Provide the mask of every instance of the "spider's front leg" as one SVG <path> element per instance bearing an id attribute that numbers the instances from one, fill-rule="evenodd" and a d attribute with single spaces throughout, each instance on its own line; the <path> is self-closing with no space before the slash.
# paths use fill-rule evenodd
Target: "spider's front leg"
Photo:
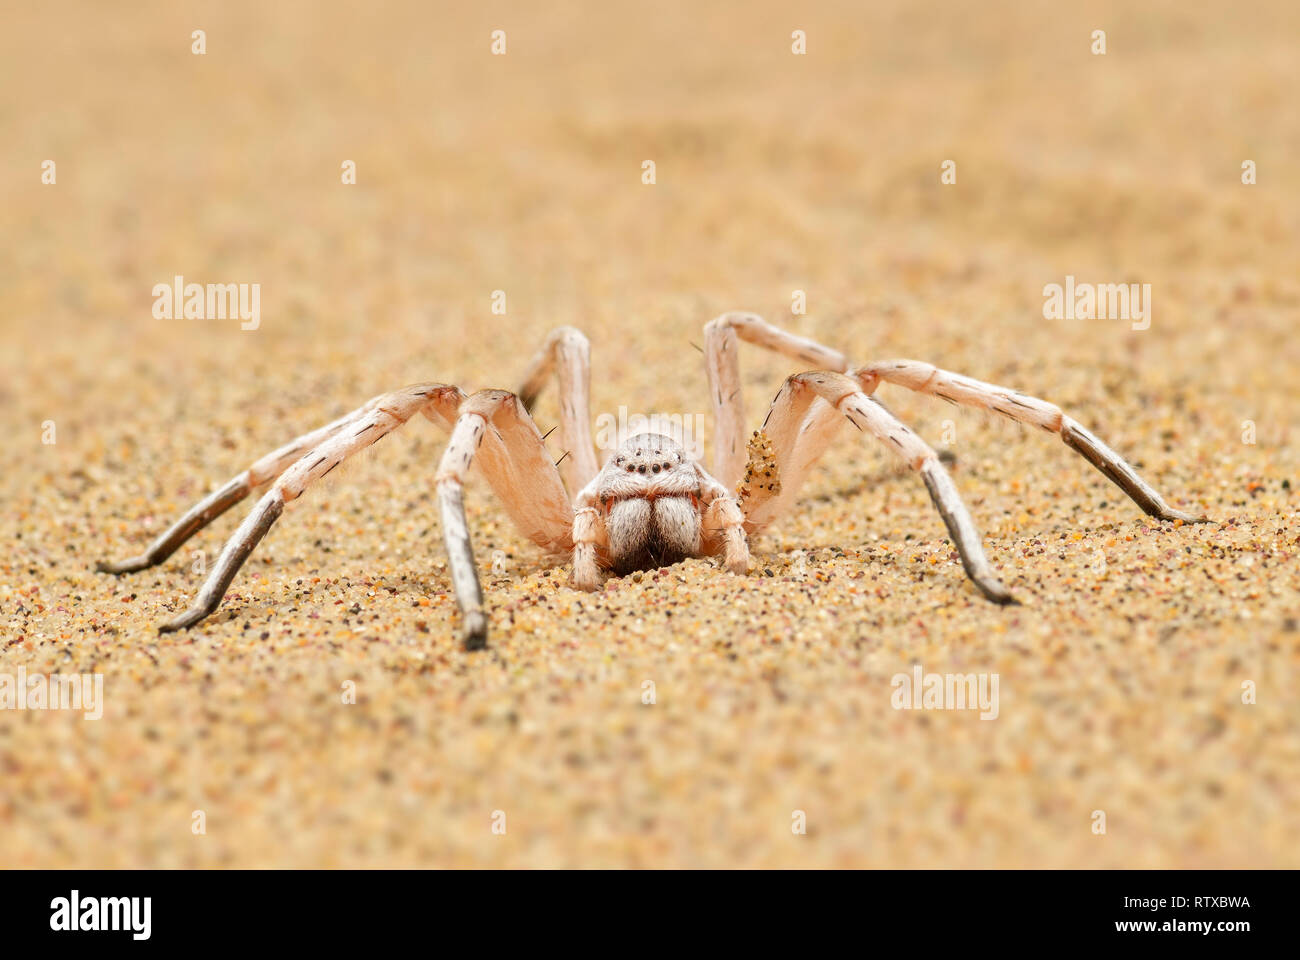
<path id="1" fill-rule="evenodd" d="M 474 650 L 486 647 L 488 620 L 469 533 L 463 499 L 463 485 L 475 460 L 519 530 L 549 553 L 562 553 L 571 548 L 573 513 L 557 469 L 546 450 L 543 437 L 515 394 L 500 390 L 483 390 L 466 399 L 461 405 L 436 475 L 436 487 L 449 568 L 462 620 L 461 632 L 466 649 Z"/>
<path id="2" fill-rule="evenodd" d="M 572 326 L 562 326 L 549 333 L 542 347 L 531 361 L 517 397 L 529 415 L 552 370 L 556 375 L 560 407 L 560 440 L 567 455 L 559 468 L 570 491 L 580 490 L 596 476 L 599 466 L 591 434 L 589 404 L 590 382 L 590 348 L 588 339 L 582 332 Z"/>
<path id="3" fill-rule="evenodd" d="M 483 608 L 483 595 L 472 550 L 463 501 L 463 485 L 475 452 L 488 426 L 486 417 L 478 412 L 465 412 L 458 418 L 441 462 L 436 479 L 436 489 L 450 574 L 462 620 L 462 637 L 467 650 L 483 649 L 486 645 L 488 620 Z"/>
<path id="4" fill-rule="evenodd" d="M 983 550 L 982 539 L 945 468 L 934 451 L 918 435 L 860 389 L 859 383 L 842 373 L 822 371 L 789 376 L 774 399 L 762 429 L 751 442 L 749 469 L 741 504 L 749 530 L 761 530 L 792 503 L 805 476 L 828 445 L 838 424 L 846 419 L 858 429 L 875 437 L 920 475 L 945 524 L 968 577 L 988 600 L 1001 604 L 1015 603 L 1013 596 L 997 577 Z"/>

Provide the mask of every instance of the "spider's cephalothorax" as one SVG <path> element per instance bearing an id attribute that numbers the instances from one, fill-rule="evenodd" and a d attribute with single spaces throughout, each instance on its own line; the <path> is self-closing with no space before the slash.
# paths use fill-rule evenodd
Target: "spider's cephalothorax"
<path id="1" fill-rule="evenodd" d="M 646 432 L 630 437 L 607 462 L 597 479 L 596 498 L 604 515 L 610 568 L 619 575 L 669 565 L 701 553 L 700 475 L 695 464 L 689 460 L 679 444 L 668 436 Z"/>
<path id="2" fill-rule="evenodd" d="M 842 353 L 770 325 L 751 313 L 727 313 L 705 325 L 704 354 L 716 427 L 711 474 L 666 435 L 635 434 L 599 469 L 590 429 L 588 339 L 571 326 L 555 329 L 534 358 L 518 394 L 490 389 L 467 395 L 454 386 L 428 382 L 381 395 L 352 412 L 267 454 L 194 506 L 136 557 L 98 567 L 116 575 L 162 563 L 194 534 L 264 483 L 270 487 L 226 544 L 192 606 L 159 628 L 164 632 L 193 626 L 217 609 L 240 566 L 292 500 L 346 459 L 420 414 L 450 435 L 435 478 L 448 569 L 461 613 L 464 642 L 469 650 L 485 646 L 488 620 L 460 492 L 471 465 L 476 463 L 520 531 L 550 555 L 571 557 L 573 584 L 581 590 L 598 590 L 604 569 L 620 574 L 699 556 L 718 556 L 727 572 L 744 575 L 749 567 L 748 535 L 762 530 L 792 506 L 803 481 L 845 420 L 892 451 L 923 480 L 968 576 L 983 595 L 997 604 L 1014 602 L 983 551 L 981 537 L 935 450 L 876 401 L 874 393 L 883 382 L 991 411 L 1056 434 L 1154 518 L 1187 521 L 1199 519 L 1172 508 L 1117 453 L 1051 403 L 914 360 L 894 360 L 852 368 Z M 741 339 L 788 355 L 815 369 L 786 378 L 761 426 L 747 441 L 737 348 Z M 561 393 L 559 468 L 528 410 L 554 370 Z"/>

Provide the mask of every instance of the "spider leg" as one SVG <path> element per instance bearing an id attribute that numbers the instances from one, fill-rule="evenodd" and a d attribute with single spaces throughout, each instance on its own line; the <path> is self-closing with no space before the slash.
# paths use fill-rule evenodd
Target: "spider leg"
<path id="1" fill-rule="evenodd" d="M 345 459 L 378 441 L 408 420 L 425 406 L 443 404 L 454 405 L 462 395 L 457 388 L 440 384 L 420 384 L 387 394 L 370 401 L 353 415 L 334 425 L 340 427 L 312 446 L 309 451 L 281 473 L 227 542 L 190 608 L 158 628 L 162 633 L 191 627 L 215 611 L 237 572 L 283 511 L 284 504 L 299 497 L 310 484 L 324 476 Z"/>
<path id="2" fill-rule="evenodd" d="M 703 545 L 706 553 L 722 553 L 726 570 L 736 574 L 744 574 L 748 572 L 750 558 L 745 528 L 745 518 L 737 498 L 716 480 L 697 465 L 701 481 L 701 498 L 707 506 L 702 522 Z"/>
<path id="3" fill-rule="evenodd" d="M 560 437 L 563 448 L 570 455 L 560 464 L 568 490 L 579 491 L 594 478 L 599 468 L 592 438 L 589 404 L 590 378 L 590 351 L 588 339 L 582 332 L 571 326 L 562 326 L 550 332 L 542 347 L 530 363 L 518 395 L 525 411 L 531 413 L 534 404 L 552 370 L 556 373 L 561 410 Z"/>
<path id="4" fill-rule="evenodd" d="M 968 576 L 986 598 L 999 604 L 1014 603 L 1014 598 L 996 576 L 984 552 L 981 537 L 951 479 L 935 452 L 915 433 L 860 388 L 857 381 L 836 371 L 802 373 L 788 378 L 772 403 L 763 431 L 771 446 L 761 458 L 751 446 L 750 474 L 741 503 L 749 528 L 760 529 L 772 521 L 793 499 L 811 466 L 824 451 L 841 416 L 882 442 L 921 477 L 946 526 Z"/>
<path id="5" fill-rule="evenodd" d="M 572 524 L 573 559 L 572 578 L 575 588 L 589 592 L 597 590 L 600 585 L 601 554 L 608 546 L 608 533 L 597 495 L 599 477 L 593 477 L 574 497 L 574 512 Z"/>
<path id="6" fill-rule="evenodd" d="M 790 333 L 768 323 L 753 313 L 729 312 L 714 319 L 705 326 L 705 358 L 715 422 L 713 474 L 727 489 L 734 489 L 741 476 L 745 464 L 746 422 L 740 376 L 738 346 L 739 339 L 791 356 L 817 368 L 843 372 L 848 371 L 848 362 L 841 353 L 809 339 Z"/>
<path id="7" fill-rule="evenodd" d="M 773 399 L 760 430 L 754 432 L 749 442 L 749 458 L 740 487 L 740 499 L 748 533 L 760 532 L 792 507 L 803 484 L 843 423 L 842 415 L 835 405 L 807 387 L 803 378 L 806 374 L 787 378 Z"/>
<path id="8" fill-rule="evenodd" d="M 118 574 L 138 571 L 162 563 L 190 538 L 235 505 L 247 497 L 252 490 L 278 476 L 302 455 L 368 413 L 383 397 L 373 399 L 360 408 L 318 429 L 302 435 L 266 455 L 193 506 L 150 544 L 142 554 L 119 561 L 101 561 L 95 566 L 98 572 Z"/>
<path id="9" fill-rule="evenodd" d="M 601 548 L 607 547 L 608 539 L 604 521 L 598 509 L 593 506 L 580 506 L 575 510 L 573 524 L 573 581 L 575 588 L 590 592 L 598 589 L 600 585 L 600 564 L 598 555 Z"/>
<path id="10" fill-rule="evenodd" d="M 472 551 L 462 493 L 466 477 L 475 459 L 514 521 L 534 542 L 555 553 L 573 548 L 574 528 L 573 513 L 558 470 L 546 450 L 543 438 L 518 397 L 504 390 L 482 390 L 462 401 L 436 475 L 436 488 L 450 573 L 462 619 L 462 635 L 467 649 L 481 649 L 486 645 L 487 617 L 483 607 L 483 595 Z"/>
<path id="11" fill-rule="evenodd" d="M 881 381 L 896 384 L 917 392 L 932 394 L 957 404 L 992 410 L 1019 422 L 1037 426 L 1051 433 L 1058 433 L 1065 444 L 1080 454 L 1139 505 L 1148 515 L 1163 520 L 1181 520 L 1185 522 L 1206 522 L 1206 518 L 1199 518 L 1170 507 L 1164 500 L 1125 460 L 1102 441 L 1052 404 L 1005 387 L 990 384 L 944 370 L 927 363 L 909 360 L 893 360 L 858 368 L 851 373 L 867 394 L 873 393 Z"/>

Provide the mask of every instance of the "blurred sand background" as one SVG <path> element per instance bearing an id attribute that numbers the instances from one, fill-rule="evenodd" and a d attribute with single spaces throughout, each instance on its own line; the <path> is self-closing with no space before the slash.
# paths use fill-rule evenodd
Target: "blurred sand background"
<path id="1" fill-rule="evenodd" d="M 0 425 L 8 442 L 0 484 L 0 672 L 104 672 L 104 719 L 51 712 L 0 712 L 0 866 L 1122 866 L 1300 866 L 1300 522 L 1296 517 L 1300 202 L 1295 3 L 649 3 L 168 3 L 122 7 L 88 3 L 10 5 L 0 37 Z M 954 476 L 1019 607 L 987 605 L 963 578 L 922 484 L 854 430 L 842 433 L 795 515 L 753 543 L 755 572 L 737 579 L 700 560 L 580 595 L 515 532 L 481 484 L 467 498 L 494 629 L 486 654 L 461 652 L 430 482 L 443 441 L 431 424 L 414 422 L 292 504 L 211 620 L 184 634 L 154 634 L 198 589 L 194 550 L 212 559 L 251 501 L 221 519 L 161 567 L 119 580 L 92 572 L 95 560 L 134 553 L 191 503 L 271 448 L 387 389 L 426 380 L 511 388 L 549 327 L 579 324 L 593 340 L 593 411 L 708 413 L 700 326 L 725 309 L 749 309 L 866 360 L 911 356 L 1053 400 L 1131 459 L 1176 507 L 1212 516 L 1219 525 L 1158 527 L 1056 438 L 884 386 L 881 399 L 955 459 Z M 998 672 L 1001 715 L 891 709 L 890 677 L 917 662 L 930 672 Z M 1153 284 L 1153 323 L 1044 320 L 1042 287 L 1065 279 Z M 179 274 L 194 282 L 260 282 L 261 328 L 221 320 L 154 320 L 151 288 Z M 754 425 L 791 363 L 747 347 L 742 366 Z M 546 430 L 559 409 L 548 391 L 536 413 Z M 507 55 L 490 55 L 492 30 L 507 31 Z M 790 315 L 794 289 L 807 291 L 808 315 Z M 1090 54 L 1092 30 L 1107 31 L 1107 55 Z M 807 55 L 791 55 L 792 30 L 807 31 Z M 958 163 L 955 187 L 938 182 L 946 159 Z M 357 185 L 340 184 L 342 161 L 356 161 Z M 1258 185 L 1240 183 L 1245 159 L 1258 163 Z M 192 30 L 206 30 L 207 54 L 191 54 Z M 640 183 L 644 159 L 657 162 L 657 184 Z M 507 292 L 507 316 L 489 311 L 496 289 Z M 44 160 L 57 161 L 57 184 L 40 183 Z"/>

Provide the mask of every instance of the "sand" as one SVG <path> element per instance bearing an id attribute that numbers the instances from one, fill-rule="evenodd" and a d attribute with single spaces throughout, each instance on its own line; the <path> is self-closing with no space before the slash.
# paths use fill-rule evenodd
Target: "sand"
<path id="1" fill-rule="evenodd" d="M 0 865 L 8 867 L 742 866 L 747 867 L 1300 867 L 1300 521 L 1296 516 L 1300 198 L 1295 5 L 1053 5 L 783 4 L 381 5 L 353 14 L 305 3 L 163 3 L 121 14 L 88 3 L 15 9 L 0 41 L 0 156 L 3 475 L 0 481 L 0 674 L 102 673 L 103 718 L 53 710 L 0 711 Z M 443 438 L 429 423 L 412 423 L 292 503 L 208 623 L 161 637 L 153 627 L 185 607 L 247 504 L 221 519 L 162 566 L 121 579 L 92 572 L 95 561 L 133 554 L 195 500 L 268 450 L 386 390 L 424 380 L 512 388 L 548 328 L 575 323 L 592 337 L 594 412 L 709 414 L 700 328 L 726 309 L 746 309 L 845 351 L 854 361 L 914 357 L 1052 400 L 1127 456 L 1176 507 L 1216 519 L 1216 525 L 1157 525 L 1054 436 L 885 386 L 880 398 L 953 460 L 953 474 L 1019 607 L 991 606 L 965 580 L 922 483 L 856 430 L 840 434 L 793 515 L 752 543 L 754 571 L 737 578 L 705 559 L 610 582 L 598 596 L 579 593 L 513 529 L 482 483 L 468 492 L 470 523 L 491 609 L 490 650 L 461 651 L 431 484 Z M 890 679 L 919 665 L 927 672 L 998 674 L 998 718 L 966 710 L 894 710 Z M 179 275 L 194 283 L 260 283 L 260 321 L 154 318 L 152 288 Z M 1151 284 L 1151 321 L 1044 319 L 1044 285 L 1079 282 Z M 795 363 L 747 347 L 742 368 L 753 422 Z M 551 392 L 535 411 L 544 430 L 559 417 Z M 1090 53 L 1092 30 L 1107 30 L 1107 54 Z M 506 30 L 507 54 L 491 55 L 492 30 Z M 794 29 L 807 31 L 807 55 L 790 52 Z"/>

